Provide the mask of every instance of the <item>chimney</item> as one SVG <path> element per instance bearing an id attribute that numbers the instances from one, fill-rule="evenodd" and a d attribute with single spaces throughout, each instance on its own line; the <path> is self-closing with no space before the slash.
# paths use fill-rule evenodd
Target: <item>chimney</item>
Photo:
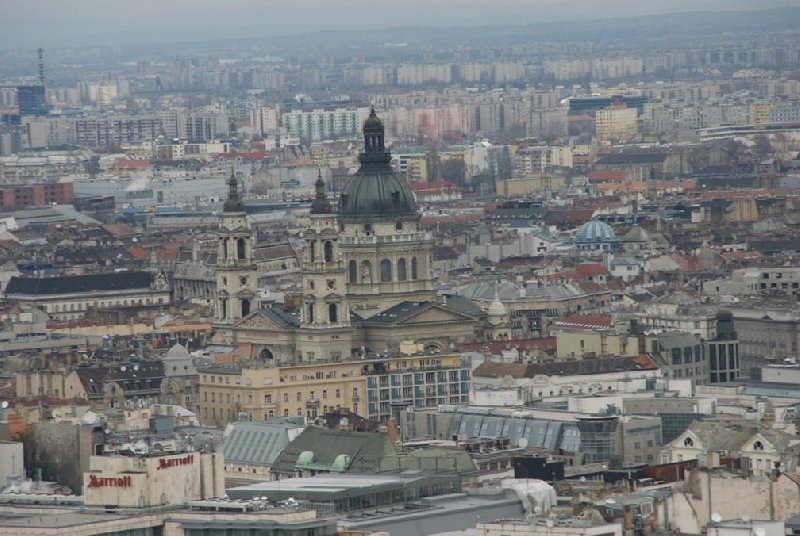
<path id="1" fill-rule="evenodd" d="M 394 418 L 390 418 L 386 424 L 386 432 L 389 439 L 394 443 L 395 443 L 399 440 L 397 426 Z"/>

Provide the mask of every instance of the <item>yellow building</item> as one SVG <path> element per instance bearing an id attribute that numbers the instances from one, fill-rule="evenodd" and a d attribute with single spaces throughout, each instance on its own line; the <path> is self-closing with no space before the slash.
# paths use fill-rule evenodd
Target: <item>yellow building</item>
<path id="1" fill-rule="evenodd" d="M 501 180 L 497 182 L 497 194 L 506 197 L 522 197 L 541 192 L 553 191 L 564 185 L 564 177 L 559 175 L 547 176 L 549 175 L 544 175 L 515 179 L 511 179 Z"/>
<path id="2" fill-rule="evenodd" d="M 768 101 L 758 101 L 750 104 L 750 122 L 754 125 L 763 125 L 770 122 L 770 117 L 773 105 Z"/>
<path id="3" fill-rule="evenodd" d="M 463 362 L 460 354 L 422 353 L 419 345 L 403 344 L 402 349 L 410 354 L 383 357 L 371 356 L 367 359 L 342 362 L 320 362 L 281 366 L 251 364 L 247 366 L 226 366 L 216 365 L 200 370 L 199 393 L 200 421 L 206 424 L 222 425 L 238 419 L 240 413 L 246 413 L 250 420 L 264 420 L 271 416 L 300 416 L 312 418 L 343 408 L 373 420 L 384 420 L 390 417 L 393 404 L 412 405 L 418 408 L 435 407 L 441 404 L 467 404 L 470 379 L 469 366 Z"/>
<path id="4" fill-rule="evenodd" d="M 632 139 L 637 135 L 638 129 L 638 118 L 636 108 L 614 107 L 610 107 L 604 109 L 598 110 L 595 117 L 596 137 L 598 141 L 615 143 L 628 141 Z"/>

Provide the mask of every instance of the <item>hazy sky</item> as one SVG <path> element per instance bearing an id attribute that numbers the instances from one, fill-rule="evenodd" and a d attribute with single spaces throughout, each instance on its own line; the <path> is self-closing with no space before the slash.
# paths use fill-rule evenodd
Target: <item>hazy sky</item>
<path id="1" fill-rule="evenodd" d="M 261 27 L 265 34 L 294 33 L 332 28 L 341 29 L 414 25 L 461 25 L 518 23 L 630 16 L 708 10 L 760 9 L 797 5 L 795 0 L 610 0 L 259 0 L 0 0 L 0 47 L 29 48 L 40 44 L 48 47 L 131 42 L 198 41 L 215 37 L 236 37 L 238 28 L 245 37 L 257 36 Z"/>

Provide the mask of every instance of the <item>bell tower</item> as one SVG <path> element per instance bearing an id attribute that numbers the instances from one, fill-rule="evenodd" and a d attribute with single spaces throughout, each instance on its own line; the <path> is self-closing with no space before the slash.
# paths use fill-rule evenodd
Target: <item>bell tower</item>
<path id="1" fill-rule="evenodd" d="M 320 171 L 315 186 L 315 198 L 311 206 L 309 227 L 304 231 L 305 250 L 302 261 L 303 301 L 301 320 L 301 330 L 305 332 L 298 350 L 301 360 L 326 359 L 340 357 L 349 357 L 350 325 L 350 312 L 346 297 L 346 271 L 339 247 L 339 235 L 336 218 L 325 193 L 325 184 Z"/>
<path id="2" fill-rule="evenodd" d="M 233 324 L 245 317 L 256 307 L 257 289 L 257 268 L 254 261 L 255 242 L 238 189 L 238 184 L 232 169 L 228 184 L 228 196 L 224 204 L 219 231 L 216 277 L 216 302 L 214 319 L 216 324 Z"/>

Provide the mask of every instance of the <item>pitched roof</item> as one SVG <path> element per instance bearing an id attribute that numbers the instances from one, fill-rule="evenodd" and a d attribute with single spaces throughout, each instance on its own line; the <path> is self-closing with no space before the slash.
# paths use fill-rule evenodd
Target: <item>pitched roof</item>
<path id="1" fill-rule="evenodd" d="M 42 278 L 26 277 L 12 277 L 6 289 L 7 295 L 23 294 L 32 295 L 47 295 L 70 294 L 83 292 L 102 291 L 125 290 L 149 288 L 153 280 L 153 273 L 141 271 L 139 272 L 118 272 L 72 276 L 63 276 Z"/>
<path id="2" fill-rule="evenodd" d="M 573 314 L 562 320 L 555 323 L 553 327 L 575 328 L 579 329 L 602 330 L 606 330 L 610 328 L 612 323 L 612 319 L 611 315 L 591 315 Z"/>
<path id="3" fill-rule="evenodd" d="M 342 472 L 370 473 L 379 471 L 381 462 L 386 455 L 396 453 L 396 448 L 387 435 L 379 433 L 338 431 L 311 427 L 305 430 L 284 449 L 275 460 L 272 466 L 274 472 L 294 474 L 299 461 L 303 464 L 302 455 L 308 451 L 312 455 L 304 455 L 306 465 L 312 464 L 322 470 L 332 470 L 336 468 L 335 463 L 343 461 L 342 455 L 349 457 L 347 465 L 337 467 Z"/>
<path id="4" fill-rule="evenodd" d="M 504 363 L 484 362 L 472 373 L 476 377 L 501 378 L 507 375 L 516 378 L 533 378 L 538 375 L 557 376 L 590 375 L 629 371 L 646 371 L 655 370 L 659 367 L 649 357 L 643 356 L 635 357 L 616 357 L 537 363 L 533 364 L 519 363 Z"/>
<path id="5" fill-rule="evenodd" d="M 230 432 L 223 444 L 224 458 L 226 462 L 255 465 L 271 466 L 286 447 L 290 444 L 289 431 L 300 427 L 295 424 L 262 422 L 237 422 L 232 424 Z"/>
<path id="6" fill-rule="evenodd" d="M 692 422 L 689 426 L 688 431 L 699 439 L 705 449 L 717 452 L 724 452 L 737 451 L 745 441 L 751 437 L 758 429 L 758 423 L 741 420 L 731 422 L 710 420 L 699 420 Z M 683 433 L 673 443 L 680 441 Z"/>
<path id="7" fill-rule="evenodd" d="M 575 266 L 574 271 L 574 278 L 583 278 L 591 276 L 610 275 L 610 273 L 602 264 L 594 263 L 580 263 Z"/>

